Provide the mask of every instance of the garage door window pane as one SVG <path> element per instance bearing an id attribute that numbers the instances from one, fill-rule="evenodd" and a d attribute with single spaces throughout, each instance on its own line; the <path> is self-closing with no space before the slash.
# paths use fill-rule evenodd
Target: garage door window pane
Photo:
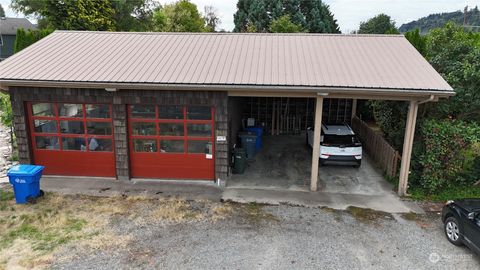
<path id="1" fill-rule="evenodd" d="M 161 146 L 160 151 L 163 153 L 183 153 L 184 151 L 184 141 L 182 140 L 162 140 L 160 143 Z"/>
<path id="2" fill-rule="evenodd" d="M 190 137 L 211 137 L 211 131 L 212 133 L 211 125 L 209 124 L 187 124 L 187 129 L 189 138 Z"/>
<path id="3" fill-rule="evenodd" d="M 35 138 L 36 148 L 39 149 L 58 150 L 59 148 L 58 138 L 56 137 L 36 136 Z"/>
<path id="4" fill-rule="evenodd" d="M 189 140 L 188 143 L 188 153 L 197 153 L 212 154 L 212 146 L 211 142 L 207 141 L 195 141 Z"/>
<path id="5" fill-rule="evenodd" d="M 149 140 L 135 139 L 134 142 L 134 148 L 135 152 L 157 152 L 157 145 L 156 140 Z"/>
<path id="6" fill-rule="evenodd" d="M 95 135 L 111 135 L 112 133 L 112 124 L 109 122 L 87 122 L 87 130 L 88 134 Z"/>
<path id="7" fill-rule="evenodd" d="M 37 133 L 57 133 L 57 122 L 53 120 L 34 120 L 34 131 Z"/>
<path id="8" fill-rule="evenodd" d="M 86 151 L 86 146 L 85 139 L 83 138 L 62 138 L 62 149 L 65 150 L 69 150 Z"/>
<path id="9" fill-rule="evenodd" d="M 68 134 L 84 134 L 84 122 L 82 121 L 60 121 L 60 125 L 61 133 Z"/>
<path id="10" fill-rule="evenodd" d="M 131 108 L 132 117 L 135 118 L 156 119 L 155 106 L 134 105 L 133 105 Z"/>
<path id="11" fill-rule="evenodd" d="M 161 123 L 160 126 L 160 135 L 165 136 L 184 136 L 184 124 L 170 123 Z"/>
<path id="12" fill-rule="evenodd" d="M 162 119 L 183 119 L 184 117 L 183 111 L 183 107 L 181 106 L 160 106 L 159 109 L 159 118 Z"/>
<path id="13" fill-rule="evenodd" d="M 91 138 L 90 137 L 88 141 L 89 143 L 88 148 L 90 151 L 105 152 L 113 152 L 112 141 L 113 140 L 109 139 Z"/>
<path id="14" fill-rule="evenodd" d="M 203 106 L 189 106 L 187 109 L 187 119 L 192 120 L 211 120 L 211 107 Z"/>
<path id="15" fill-rule="evenodd" d="M 147 122 L 133 122 L 132 125 L 132 129 L 133 135 L 141 135 L 145 136 L 150 135 L 156 135 L 156 125 L 155 123 Z"/>
<path id="16" fill-rule="evenodd" d="M 91 104 L 87 104 L 86 107 L 86 113 L 87 118 L 110 118 L 110 110 L 109 105 L 103 105 Z"/>
<path id="17" fill-rule="evenodd" d="M 32 105 L 32 110 L 33 116 L 46 116 L 53 117 L 55 116 L 54 105 L 51 103 L 37 103 Z"/>
<path id="18" fill-rule="evenodd" d="M 58 104 L 59 116 L 62 117 L 82 118 L 83 116 L 83 106 L 80 104 Z"/>

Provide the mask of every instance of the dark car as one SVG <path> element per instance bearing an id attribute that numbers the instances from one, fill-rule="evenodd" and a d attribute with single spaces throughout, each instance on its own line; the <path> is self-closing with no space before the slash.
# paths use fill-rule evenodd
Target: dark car
<path id="1" fill-rule="evenodd" d="M 462 245 L 466 245 L 475 252 L 480 255 L 480 199 L 461 199 L 463 200 L 450 201 L 443 207 L 442 214 L 442 220 L 444 224 L 444 231 L 447 238 L 451 243 L 458 246 Z"/>

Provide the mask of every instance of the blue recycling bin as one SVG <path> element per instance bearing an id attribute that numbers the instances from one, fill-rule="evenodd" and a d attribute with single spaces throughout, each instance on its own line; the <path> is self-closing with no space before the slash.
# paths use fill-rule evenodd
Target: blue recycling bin
<path id="1" fill-rule="evenodd" d="M 23 204 L 27 202 L 31 198 L 35 198 L 39 197 L 41 193 L 40 188 L 40 179 L 45 166 L 29 165 L 16 165 L 10 169 L 7 173 L 9 180 L 13 187 L 16 201 L 17 204 Z"/>
<path id="2" fill-rule="evenodd" d="M 256 142 L 255 149 L 256 147 L 256 152 L 259 152 L 262 146 L 262 145 L 263 127 L 250 127 L 246 128 L 246 131 L 251 132 L 255 134 L 257 138 L 256 137 Z"/>

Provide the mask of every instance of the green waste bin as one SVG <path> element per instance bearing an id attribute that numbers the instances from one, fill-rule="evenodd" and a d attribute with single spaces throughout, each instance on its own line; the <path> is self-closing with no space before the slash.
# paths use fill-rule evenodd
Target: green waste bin
<path id="1" fill-rule="evenodd" d="M 249 132 L 239 133 L 239 137 L 241 141 L 242 148 L 244 148 L 246 152 L 246 156 L 248 160 L 253 160 L 256 152 L 256 144 L 257 136 L 254 134 Z"/>
<path id="2" fill-rule="evenodd" d="M 243 174 L 245 170 L 246 164 L 246 153 L 245 149 L 241 148 L 235 148 L 233 151 L 233 173 L 236 174 Z"/>

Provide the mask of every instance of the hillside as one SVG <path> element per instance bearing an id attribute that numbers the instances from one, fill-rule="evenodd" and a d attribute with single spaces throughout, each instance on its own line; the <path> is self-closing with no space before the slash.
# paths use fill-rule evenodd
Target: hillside
<path id="1" fill-rule="evenodd" d="M 459 24 L 463 24 L 464 20 L 464 13 L 461 11 L 455 11 L 455 12 L 432 14 L 426 17 L 404 24 L 400 26 L 399 31 L 403 33 L 414 29 L 419 28 L 424 34 L 435 28 L 444 26 L 448 21 L 453 21 Z M 480 10 L 476 7 L 467 12 L 467 25 L 471 25 L 480 26 Z"/>

